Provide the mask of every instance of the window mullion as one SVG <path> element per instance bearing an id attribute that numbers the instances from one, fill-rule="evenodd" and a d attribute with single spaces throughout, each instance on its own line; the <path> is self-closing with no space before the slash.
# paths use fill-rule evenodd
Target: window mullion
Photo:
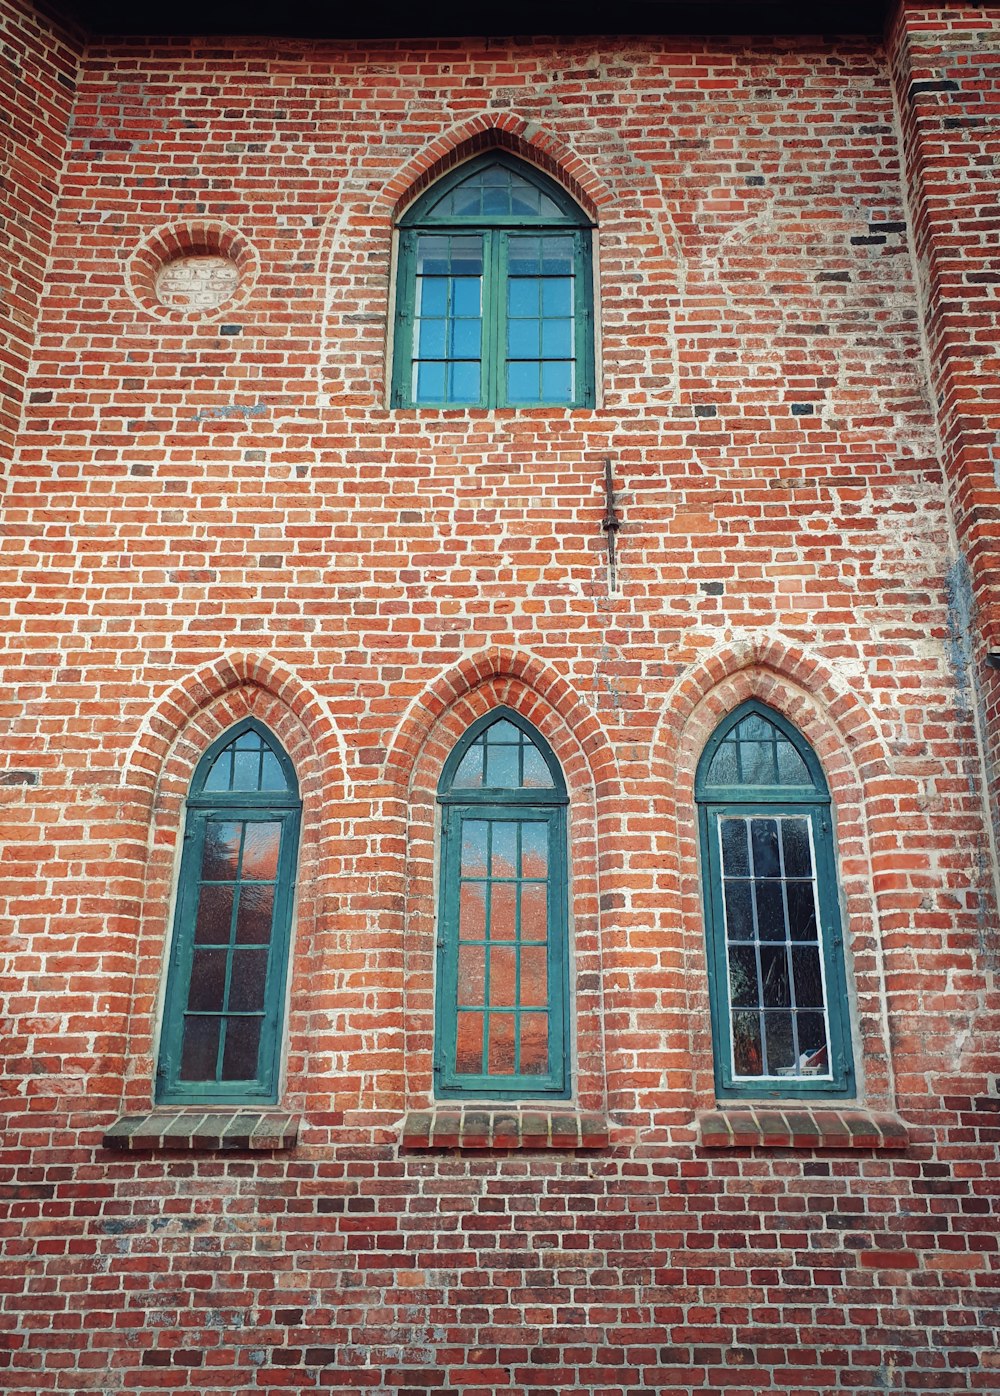
<path id="1" fill-rule="evenodd" d="M 508 232 L 497 229 L 490 233 L 491 246 L 490 269 L 491 295 L 490 352 L 490 387 L 489 404 L 500 407 L 507 406 L 505 363 L 507 278 Z"/>

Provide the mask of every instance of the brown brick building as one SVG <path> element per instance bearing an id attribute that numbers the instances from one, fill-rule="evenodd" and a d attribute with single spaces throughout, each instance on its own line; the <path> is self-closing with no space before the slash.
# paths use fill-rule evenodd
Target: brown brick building
<path id="1" fill-rule="evenodd" d="M 2 1366 L 10 1392 L 684 1393 L 997 1392 L 1000 708 L 1000 7 L 981 3 L 627 5 L 621 10 L 325 14 L 315 7 L 178 6 L 156 15 L 101 0 L 44 8 L 3 0 L 0 369 L 4 1068 Z"/>

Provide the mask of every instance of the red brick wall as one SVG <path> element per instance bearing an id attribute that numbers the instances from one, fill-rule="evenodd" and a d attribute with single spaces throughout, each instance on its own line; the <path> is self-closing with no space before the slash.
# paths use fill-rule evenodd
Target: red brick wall
<path id="1" fill-rule="evenodd" d="M 0 8 L 0 110 L 3 124 L 0 151 L 0 473 L 7 471 L 17 432 L 47 260 L 80 53 L 78 37 L 31 6 L 11 0 Z"/>
<path id="2" fill-rule="evenodd" d="M 91 44 L 84 60 L 21 446 L 7 494 L 3 917 L 10 926 L 6 1181 L 16 1200 L 3 1230 L 16 1273 L 0 1304 L 12 1337 L 11 1390 L 675 1392 L 995 1391 L 996 1201 L 996 914 L 976 730 L 947 580 L 955 555 L 924 370 L 889 67 L 870 41 L 602 40 L 341 45 L 269 40 Z M 694 763 L 718 719 L 751 694 L 782 709 L 815 746 L 834 794 L 861 1107 L 906 1119 L 909 1149 L 709 1149 L 699 1145 L 694 1112 L 715 1106 L 693 799 Z M 445 754 L 469 721 L 497 701 L 526 713 L 560 756 L 572 796 L 575 1076 L 582 1105 L 610 1115 L 613 1142 L 594 1151 L 406 1151 L 398 1143 L 403 1112 L 428 1106 L 434 907 L 434 789 Z M 116 1156 L 99 1143 L 118 1111 L 148 1108 L 184 791 L 201 750 L 248 711 L 270 723 L 296 761 L 305 803 L 283 1105 L 303 1116 L 299 1147 L 287 1154 Z M 599 405 L 591 411 L 395 412 L 384 408 L 393 214 L 424 179 L 492 141 L 536 161 L 572 187 L 597 220 L 602 354 Z M 240 261 L 245 290 L 219 313 L 158 312 L 150 287 L 158 257 L 216 240 Z M 621 515 L 620 587 L 609 594 L 602 520 L 604 457 L 611 456 Z"/>

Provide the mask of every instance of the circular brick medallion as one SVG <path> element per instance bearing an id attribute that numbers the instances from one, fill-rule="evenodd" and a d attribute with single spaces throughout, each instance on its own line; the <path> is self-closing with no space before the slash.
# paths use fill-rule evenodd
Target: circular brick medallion
<path id="1" fill-rule="evenodd" d="M 161 228 L 148 235 L 131 254 L 126 265 L 126 283 L 138 307 L 161 318 L 192 321 L 215 319 L 219 313 L 230 313 L 250 296 L 258 270 L 258 257 L 251 243 L 237 230 L 220 223 L 193 221 Z"/>

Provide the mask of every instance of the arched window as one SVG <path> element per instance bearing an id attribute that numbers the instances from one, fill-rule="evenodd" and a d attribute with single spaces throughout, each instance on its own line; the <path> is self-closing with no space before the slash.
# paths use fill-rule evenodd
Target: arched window
<path id="1" fill-rule="evenodd" d="M 539 734 L 515 712 L 500 707 L 474 723 L 448 758 L 437 789 L 443 823 L 438 935 L 435 1089 L 439 1097 L 516 1098 L 569 1095 L 567 971 L 567 940 L 566 787 L 556 758 Z"/>
<path id="2" fill-rule="evenodd" d="M 214 742 L 197 766 L 190 788 L 168 973 L 157 1080 L 156 1100 L 167 1103 L 273 1101 L 277 1098 L 281 1034 L 301 804 L 294 769 L 286 754 L 263 725 L 249 718 Z"/>
<path id="3" fill-rule="evenodd" d="M 394 406 L 590 406 L 594 398 L 591 227 L 588 217 L 560 186 L 537 170 L 505 154 L 495 153 L 470 161 L 439 180 L 419 198 L 400 220 L 392 402 Z"/>
<path id="4" fill-rule="evenodd" d="M 752 700 L 727 717 L 709 740 L 698 767 L 696 789 L 699 810 L 717 1088 L 721 1096 L 851 1095 L 854 1079 L 829 790 L 815 754 L 791 724 L 767 706 Z"/>

